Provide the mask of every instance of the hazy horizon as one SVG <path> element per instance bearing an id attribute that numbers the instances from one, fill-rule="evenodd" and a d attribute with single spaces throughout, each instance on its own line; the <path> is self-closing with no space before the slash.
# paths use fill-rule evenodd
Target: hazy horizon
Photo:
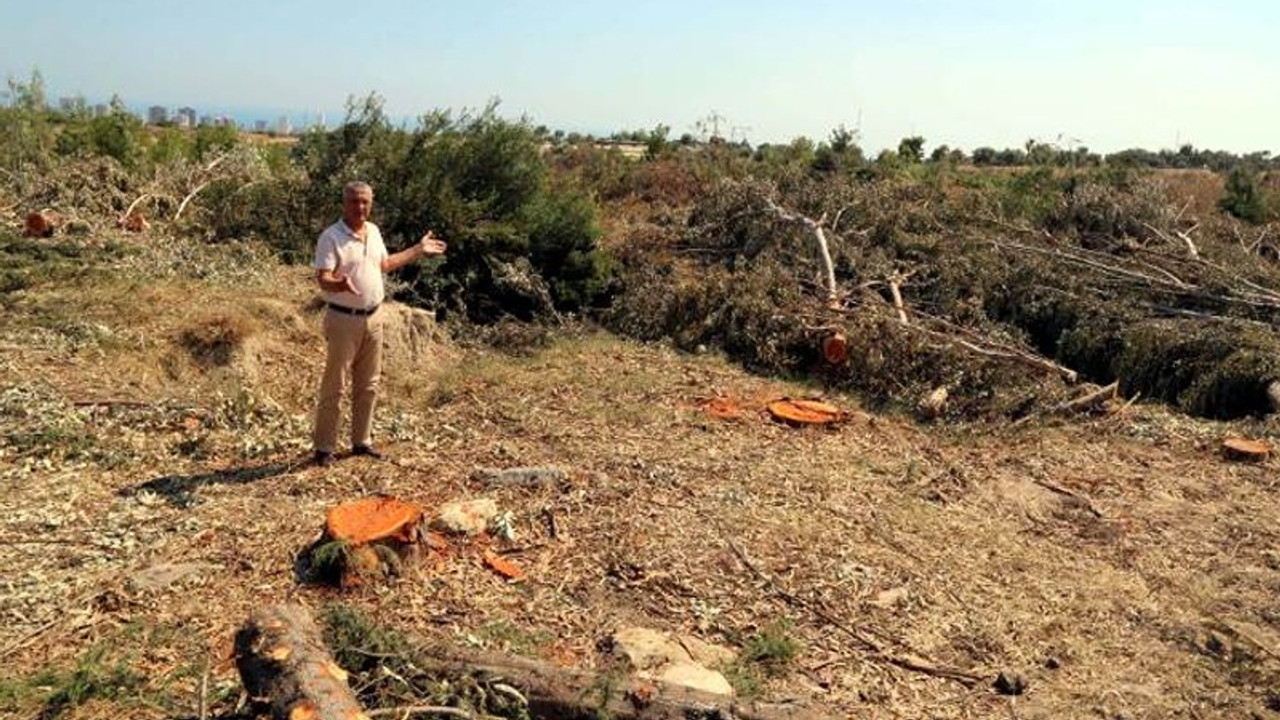
<path id="1" fill-rule="evenodd" d="M 1280 96 L 1269 90 L 1280 51 L 1267 35 L 1280 19 L 1280 6 L 1259 2 L 1173 2 L 1080 0 L 1070 3 L 982 0 L 959 7 L 930 0 L 911 0 L 888 6 L 820 0 L 677 3 L 662 0 L 640 7 L 574 1 L 536 3 L 512 0 L 495 9 L 458 2 L 374 2 L 356 8 L 328 0 L 266 4 L 231 0 L 215 5 L 178 7 L 158 0 L 136 0 L 125 7 L 70 0 L 0 8 L 0 24 L 17 29 L 0 49 L 0 72 L 20 81 L 41 70 L 50 99 L 78 94 L 95 100 L 118 93 L 130 107 L 191 105 L 204 114 L 226 114 L 248 123 L 324 114 L 330 125 L 341 120 L 348 97 L 383 96 L 389 116 L 408 121 L 434 109 L 476 110 L 499 98 L 499 113 L 556 129 L 602 135 L 669 125 L 673 136 L 702 133 L 715 120 L 725 138 L 784 144 L 799 136 L 822 141 L 838 126 L 860 131 L 860 143 L 870 154 L 917 134 L 930 146 L 1019 148 L 1029 139 L 1107 152 L 1192 146 L 1241 153 L 1275 149 Z"/>

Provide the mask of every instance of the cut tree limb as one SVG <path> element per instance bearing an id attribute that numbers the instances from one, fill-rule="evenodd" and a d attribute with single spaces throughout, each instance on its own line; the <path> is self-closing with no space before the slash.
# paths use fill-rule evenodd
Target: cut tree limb
<path id="1" fill-rule="evenodd" d="M 366 717 L 346 681 L 348 675 L 335 663 L 324 645 L 318 628 L 305 608 L 294 605 L 273 605 L 255 611 L 235 636 L 236 664 L 245 687 L 254 699 L 269 707 L 271 715 L 276 720 L 360 720 Z"/>
<path id="2" fill-rule="evenodd" d="M 823 227 L 825 216 L 819 220 L 815 220 L 806 216 L 786 210 L 780 206 L 771 198 L 766 197 L 765 201 L 768 208 L 777 216 L 787 221 L 801 224 L 808 228 L 814 235 L 818 245 L 820 257 L 823 265 L 826 288 L 829 300 L 835 300 L 837 296 L 837 288 L 833 263 L 826 234 Z"/>
<path id="3" fill-rule="evenodd" d="M 489 682 L 500 679 L 507 691 L 527 700 L 528 716 L 534 719 L 608 717 L 618 720 L 656 720 L 668 718 L 705 717 L 727 720 L 828 720 L 831 716 L 809 706 L 745 702 L 668 683 L 555 666 L 523 658 L 484 653 L 440 649 L 414 654 L 412 663 L 428 675 L 456 678 L 478 676 Z M 423 705 L 364 712 L 346 683 L 346 674 L 334 664 L 308 611 L 300 606 L 278 605 L 256 611 L 236 636 L 236 661 L 244 686 L 255 699 L 268 703 L 272 717 L 281 720 L 355 720 L 377 716 L 420 713 L 459 717 L 474 717 L 464 710 Z"/>
<path id="4" fill-rule="evenodd" d="M 909 325 L 908 317 L 906 313 L 901 292 L 899 279 L 896 277 L 889 280 L 889 284 L 894 306 L 900 321 L 904 325 Z"/>
<path id="5" fill-rule="evenodd" d="M 180 203 L 173 217 L 174 223 L 178 220 L 187 206 L 195 197 L 199 193 L 207 187 L 212 182 L 207 180 L 197 185 L 189 194 L 188 193 Z"/>
<path id="6" fill-rule="evenodd" d="M 483 653 L 439 650 L 424 658 L 414 657 L 414 663 L 428 673 L 456 677 L 482 675 L 491 678 L 502 678 L 506 684 L 519 687 L 527 700 L 529 714 L 533 719 L 608 717 L 617 720 L 659 720 L 669 718 L 705 717 L 726 720 L 828 720 L 831 716 L 811 706 L 740 701 L 730 697 L 708 693 L 660 681 L 635 679 L 552 665 L 524 658 Z"/>
<path id="7" fill-rule="evenodd" d="M 1053 413 L 1076 413 L 1091 409 L 1117 396 L 1119 385 L 1117 381 L 1088 394 L 1061 404 L 1052 409 Z"/>

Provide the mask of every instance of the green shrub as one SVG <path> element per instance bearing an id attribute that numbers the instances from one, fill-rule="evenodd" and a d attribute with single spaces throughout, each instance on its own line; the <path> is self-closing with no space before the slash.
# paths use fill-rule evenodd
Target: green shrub
<path id="1" fill-rule="evenodd" d="M 463 313 L 476 322 L 492 322 L 508 314 L 529 320 L 552 311 L 577 311 L 599 301 L 610 289 L 614 266 L 599 248 L 595 205 L 585 194 L 552 185 L 540 135 L 528 122 L 500 119 L 493 104 L 477 114 L 436 112 L 423 117 L 414 130 L 392 127 L 377 96 L 372 96 L 350 104 L 346 123 L 332 132 L 313 131 L 296 146 L 293 157 L 305 175 L 293 205 L 278 191 L 268 191 L 259 198 L 247 197 L 248 207 L 240 213 L 248 220 L 269 211 L 288 216 L 295 229 L 283 231 L 274 243 L 296 257 L 312 246 L 316 234 L 339 214 L 342 186 L 357 178 L 373 185 L 376 199 L 375 219 L 392 250 L 417 240 L 426 229 L 433 229 L 450 244 L 448 254 L 433 266 L 406 269 L 407 299 Z M 528 282 L 509 282 L 514 273 Z M 243 228 L 228 222 L 226 230 Z"/>
<path id="2" fill-rule="evenodd" d="M 1220 209 L 1237 218 L 1255 224 L 1260 224 L 1272 219 L 1273 213 L 1264 194 L 1259 178 L 1259 173 L 1253 169 L 1241 166 L 1231 170 L 1227 178 L 1223 195 L 1219 202 Z"/>

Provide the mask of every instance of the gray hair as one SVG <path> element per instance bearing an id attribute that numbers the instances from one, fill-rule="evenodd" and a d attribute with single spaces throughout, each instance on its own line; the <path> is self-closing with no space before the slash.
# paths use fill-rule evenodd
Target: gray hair
<path id="1" fill-rule="evenodd" d="M 350 181 L 344 187 L 343 194 L 343 198 L 351 197 L 359 194 L 368 193 L 372 198 L 373 194 L 373 189 L 368 183 L 361 181 Z"/>

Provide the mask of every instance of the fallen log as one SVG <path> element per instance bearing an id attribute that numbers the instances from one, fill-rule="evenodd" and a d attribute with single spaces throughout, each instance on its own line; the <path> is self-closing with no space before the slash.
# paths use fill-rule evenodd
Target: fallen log
<path id="1" fill-rule="evenodd" d="M 414 667 L 433 677 L 474 678 L 495 688 L 505 688 L 526 703 L 531 720 L 610 718 L 617 720 L 657 720 L 694 717 L 716 718 L 723 720 L 827 720 L 833 716 L 806 705 L 747 702 L 674 684 L 628 676 L 624 670 L 603 673 L 555 666 L 534 660 L 496 654 L 439 649 L 413 654 Z M 279 605 L 256 610 L 235 637 L 236 664 L 247 692 L 277 720 L 362 720 L 391 712 L 376 710 L 366 714 L 347 685 L 347 674 L 334 663 L 309 612 L 301 606 Z M 437 706 L 392 709 L 400 712 L 421 709 L 442 714 Z"/>
<path id="2" fill-rule="evenodd" d="M 347 674 L 335 663 L 324 645 L 318 628 L 305 608 L 291 605 L 274 605 L 255 611 L 234 638 L 236 665 L 245 688 L 256 703 L 265 707 L 276 720 L 363 720 L 367 717 L 347 684 Z"/>
<path id="3" fill-rule="evenodd" d="M 741 701 L 728 696 L 714 694 L 659 681 L 560 667 L 525 658 L 476 652 L 438 651 L 425 658 L 414 658 L 415 664 L 430 674 L 454 677 L 477 676 L 496 678 L 518 688 L 527 700 L 529 716 L 535 720 L 571 718 L 612 718 L 616 720 L 658 720 L 695 717 L 715 718 L 723 720 L 827 720 L 831 716 L 812 706 Z"/>

